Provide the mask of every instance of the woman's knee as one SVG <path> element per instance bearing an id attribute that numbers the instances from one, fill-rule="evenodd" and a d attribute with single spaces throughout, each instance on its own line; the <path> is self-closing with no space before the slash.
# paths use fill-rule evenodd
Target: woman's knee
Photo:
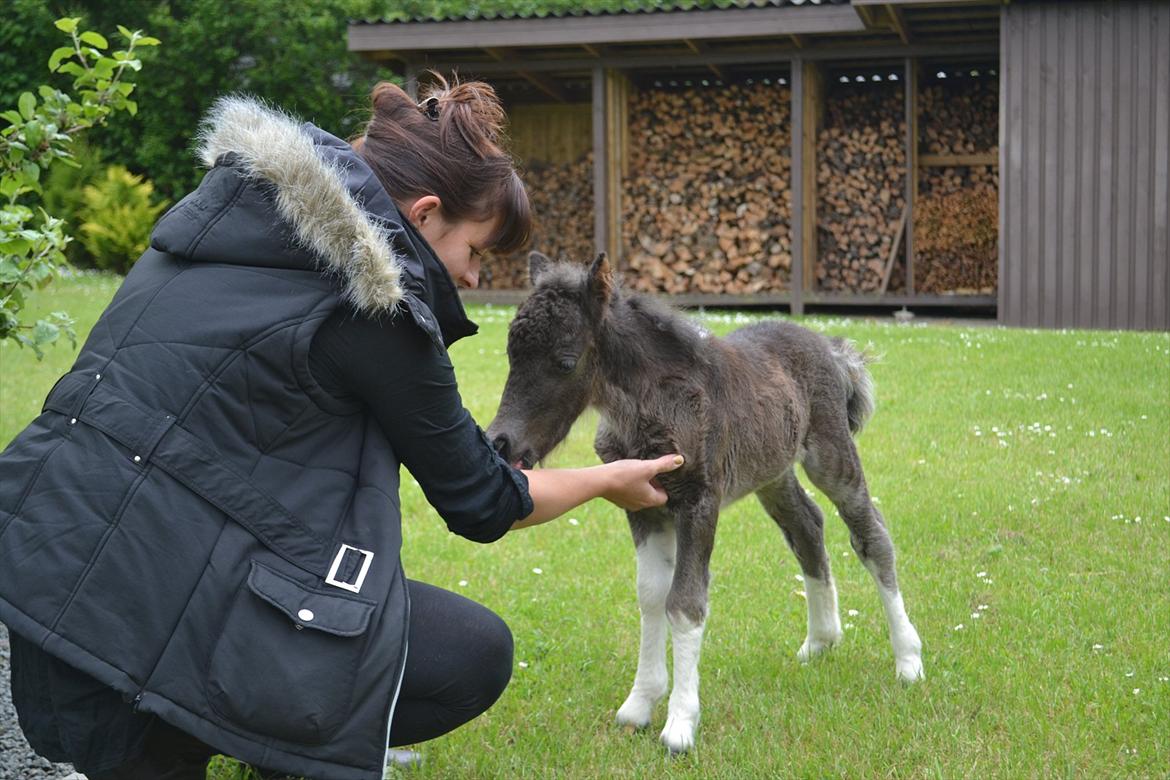
<path id="1" fill-rule="evenodd" d="M 512 634 L 506 623 L 497 615 L 490 613 L 490 617 L 484 621 L 480 645 L 482 660 L 479 697 L 485 709 L 497 700 L 509 684 L 513 670 L 514 642 Z"/>

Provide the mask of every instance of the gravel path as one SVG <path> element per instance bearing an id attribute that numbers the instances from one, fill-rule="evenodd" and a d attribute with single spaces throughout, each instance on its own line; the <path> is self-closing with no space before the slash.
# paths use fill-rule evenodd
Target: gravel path
<path id="1" fill-rule="evenodd" d="M 16 714 L 11 701 L 8 634 L 5 626 L 0 623 L 0 780 L 57 780 L 71 776 L 78 778 L 69 764 L 54 764 L 36 755 L 30 748 L 19 727 Z"/>

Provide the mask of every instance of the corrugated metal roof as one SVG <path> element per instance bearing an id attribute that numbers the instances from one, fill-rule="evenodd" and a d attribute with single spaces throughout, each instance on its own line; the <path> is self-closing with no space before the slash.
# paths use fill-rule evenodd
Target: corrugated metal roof
<path id="1" fill-rule="evenodd" d="M 569 3 L 562 0 L 552 0 L 541 3 L 496 0 L 470 5 L 465 12 L 422 13 L 410 7 L 391 13 L 380 19 L 356 20 L 354 24 L 366 24 L 509 19 L 559 18 L 632 14 L 647 14 L 677 11 L 804 6 L 848 5 L 849 0 L 661 0 L 657 2 L 637 2 L 633 0 L 597 0 Z M 566 7 L 558 7 L 562 1 Z"/>

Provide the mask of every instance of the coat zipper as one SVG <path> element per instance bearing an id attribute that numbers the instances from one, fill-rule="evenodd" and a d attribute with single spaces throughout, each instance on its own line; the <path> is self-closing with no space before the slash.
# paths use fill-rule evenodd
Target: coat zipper
<path id="1" fill-rule="evenodd" d="M 402 576 L 404 592 L 406 599 L 406 627 L 404 631 L 402 660 L 397 682 L 386 722 L 385 737 L 383 741 L 383 778 L 385 778 L 387 770 L 386 753 L 390 750 L 389 740 L 392 723 L 397 703 L 399 698 L 404 677 L 407 658 L 409 650 L 409 630 L 410 606 L 409 591 L 404 574 Z"/>

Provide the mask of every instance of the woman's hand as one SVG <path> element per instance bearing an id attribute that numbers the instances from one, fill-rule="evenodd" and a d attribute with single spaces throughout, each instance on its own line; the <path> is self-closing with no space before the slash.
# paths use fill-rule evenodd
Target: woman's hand
<path id="1" fill-rule="evenodd" d="M 603 498 L 628 511 L 635 511 L 665 505 L 668 495 L 655 478 L 660 474 L 672 471 L 683 465 L 684 461 L 682 455 L 664 455 L 654 460 L 619 460 L 607 464 L 603 467 L 611 472 L 612 486 L 602 494 Z"/>
<path id="2" fill-rule="evenodd" d="M 651 460 L 623 460 L 581 469 L 556 469 L 524 470 L 534 506 L 533 512 L 527 517 L 514 523 L 513 530 L 546 522 L 593 498 L 602 497 L 624 509 L 634 511 L 664 505 L 667 500 L 667 494 L 655 479 L 657 475 L 677 469 L 685 462 L 681 455 L 671 454 Z"/>

